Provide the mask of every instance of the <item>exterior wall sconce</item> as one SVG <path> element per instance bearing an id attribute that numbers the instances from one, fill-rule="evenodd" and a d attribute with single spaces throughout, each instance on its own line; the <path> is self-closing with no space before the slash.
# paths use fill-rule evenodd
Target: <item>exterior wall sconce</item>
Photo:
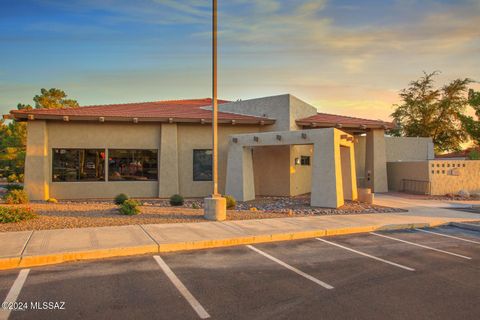
<path id="1" fill-rule="evenodd" d="M 282 140 L 282 136 L 280 135 L 276 135 L 276 139 L 280 141 Z"/>
<path id="2" fill-rule="evenodd" d="M 138 118 L 133 118 L 133 123 L 136 123 L 134 124 L 138 123 Z"/>
<path id="3" fill-rule="evenodd" d="M 33 114 L 29 114 L 27 118 L 29 119 L 27 120 L 34 120 L 35 118 Z"/>
<path id="4" fill-rule="evenodd" d="M 101 123 L 105 122 L 105 118 L 103 117 L 99 117 L 99 122 L 103 122 Z"/>
<path id="5" fill-rule="evenodd" d="M 365 125 L 360 125 L 361 130 L 362 129 L 366 129 L 368 127 Z"/>
<path id="6" fill-rule="evenodd" d="M 234 137 L 233 139 L 232 137 L 232 142 L 234 143 L 238 143 L 238 138 Z"/>
<path id="7" fill-rule="evenodd" d="M 301 136 L 302 139 L 307 139 L 307 134 L 306 133 L 302 133 Z"/>
<path id="8" fill-rule="evenodd" d="M 261 120 L 260 122 L 260 126 L 261 124 L 263 126 L 265 123 L 265 121 Z"/>
<path id="9" fill-rule="evenodd" d="M 231 122 L 232 125 L 235 125 L 236 123 L 235 119 L 234 121 L 233 119 Z"/>
<path id="10" fill-rule="evenodd" d="M 298 158 L 295 158 L 294 163 L 296 165 L 300 165 L 301 163 L 300 158 L 296 157 Z"/>
<path id="11" fill-rule="evenodd" d="M 168 121 L 170 124 L 173 123 L 173 118 L 169 118 Z"/>
<path id="12" fill-rule="evenodd" d="M 201 121 L 200 121 L 203 126 L 205 123 L 205 119 L 201 119 Z"/>
<path id="13" fill-rule="evenodd" d="M 344 126 L 340 123 L 337 123 L 336 126 L 336 128 L 341 128 Z"/>
<path id="14" fill-rule="evenodd" d="M 259 140 L 258 136 L 254 136 L 253 139 L 255 142 L 258 142 Z"/>
<path id="15" fill-rule="evenodd" d="M 69 117 L 67 116 L 63 116 L 63 121 L 68 122 L 69 121 Z"/>

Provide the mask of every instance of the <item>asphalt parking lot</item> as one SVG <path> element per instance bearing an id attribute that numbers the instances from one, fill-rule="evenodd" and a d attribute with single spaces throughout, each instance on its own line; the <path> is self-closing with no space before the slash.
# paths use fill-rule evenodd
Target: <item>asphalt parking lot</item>
<path id="1" fill-rule="evenodd" d="M 480 233 L 453 227 L 444 227 L 434 229 L 381 232 L 274 243 L 187 252 L 73 263 L 19 270 L 0 271 L 0 299 L 25 310 L 0 310 L 0 319 L 282 319 L 477 319 L 480 311 Z"/>

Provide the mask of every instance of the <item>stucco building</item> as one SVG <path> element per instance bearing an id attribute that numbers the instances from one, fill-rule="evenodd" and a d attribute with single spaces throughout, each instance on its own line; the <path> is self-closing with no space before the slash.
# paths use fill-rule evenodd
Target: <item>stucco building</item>
<path id="1" fill-rule="evenodd" d="M 66 199 L 89 198 L 111 198 L 122 192 L 134 197 L 168 197 L 177 193 L 187 197 L 203 197 L 211 193 L 211 99 L 195 99 L 81 107 L 72 109 L 11 110 L 9 117 L 21 121 L 27 121 L 27 152 L 25 174 L 25 187 L 31 199 L 38 200 L 50 198 Z M 234 143 L 240 141 L 249 152 L 251 172 L 249 192 L 258 195 L 292 196 L 307 193 L 322 185 L 324 177 L 311 177 L 316 158 L 323 158 L 323 152 L 330 152 L 329 145 L 324 148 L 315 141 L 307 141 L 317 129 L 335 128 L 332 138 L 337 137 L 339 150 L 343 152 L 341 147 L 351 147 L 351 163 L 354 168 L 348 167 L 349 175 L 354 175 L 356 185 L 371 188 L 375 193 L 388 191 L 387 162 L 403 160 L 425 160 L 433 158 L 433 146 L 430 139 L 414 138 L 385 138 L 385 131 L 392 128 L 392 123 L 379 120 L 364 119 L 321 113 L 314 107 L 290 94 L 283 95 L 233 102 L 219 100 L 219 191 L 225 194 L 239 182 L 228 178 L 227 161 L 233 165 L 235 157 L 228 155 Z M 340 153 L 338 165 L 343 167 L 348 161 L 341 164 Z M 320 166 L 327 166 L 328 162 L 318 162 Z M 328 175 L 329 171 L 324 168 L 322 175 Z M 271 138 L 273 143 L 261 143 Z M 247 136 L 251 143 L 244 144 Z M 287 134 L 298 131 L 300 135 Z M 228 179 L 233 186 L 226 186 Z"/>

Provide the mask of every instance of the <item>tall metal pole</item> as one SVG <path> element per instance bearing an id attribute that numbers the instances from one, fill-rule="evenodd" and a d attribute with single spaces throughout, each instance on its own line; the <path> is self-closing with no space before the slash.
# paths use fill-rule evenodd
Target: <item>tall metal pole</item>
<path id="1" fill-rule="evenodd" d="M 212 129 L 213 137 L 212 141 L 213 147 L 213 163 L 212 167 L 213 183 L 213 192 L 212 197 L 216 197 L 220 195 L 218 195 L 218 113 L 217 90 L 217 0 L 212 0 L 212 8 L 213 12 L 212 17 L 212 105 Z"/>

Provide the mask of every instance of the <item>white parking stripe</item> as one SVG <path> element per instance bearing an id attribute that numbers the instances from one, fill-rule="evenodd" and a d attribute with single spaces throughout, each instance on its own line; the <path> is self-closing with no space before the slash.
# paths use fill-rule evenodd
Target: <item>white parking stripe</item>
<path id="1" fill-rule="evenodd" d="M 384 235 L 373 232 L 370 232 L 370 234 L 382 237 L 401 242 L 409 244 L 427 249 L 455 256 L 465 259 L 471 260 L 473 258 L 443 250 L 415 243 L 400 239 Z"/>
<path id="2" fill-rule="evenodd" d="M 6 298 L 0 309 L 0 320 L 7 320 L 9 317 L 12 310 L 8 305 L 8 303 L 15 303 L 21 291 L 24 284 L 29 273 L 30 269 L 22 269 L 19 273 L 11 288 L 8 293 Z"/>
<path id="3" fill-rule="evenodd" d="M 250 245 L 247 245 L 247 247 L 256 252 L 273 261 L 305 278 L 327 289 L 333 289 L 334 287 L 308 274 L 307 274 L 300 270 L 264 252 Z"/>
<path id="4" fill-rule="evenodd" d="M 201 319 L 206 319 L 211 317 L 194 296 L 190 292 L 183 284 L 173 272 L 170 268 L 163 260 L 160 256 L 154 256 L 155 261 L 156 260 L 160 267 L 174 285 L 189 303 Z"/>
<path id="5" fill-rule="evenodd" d="M 374 256 L 348 247 L 332 242 L 319 238 L 315 238 L 318 240 L 344 249 L 358 254 L 375 260 L 401 268 L 410 271 L 415 271 L 415 269 L 406 266 L 393 262 Z"/>
<path id="6" fill-rule="evenodd" d="M 415 228 L 415 230 L 423 232 L 437 235 L 442 236 L 459 240 L 472 243 L 479 244 L 480 244 L 480 242 L 463 238 L 458 237 L 445 234 L 435 232 L 421 229 Z"/>

